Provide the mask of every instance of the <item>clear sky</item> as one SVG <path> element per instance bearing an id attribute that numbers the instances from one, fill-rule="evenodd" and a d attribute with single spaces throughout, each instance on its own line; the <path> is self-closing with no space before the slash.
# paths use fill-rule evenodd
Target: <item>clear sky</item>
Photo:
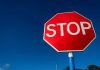
<path id="1" fill-rule="evenodd" d="M 84 52 L 75 52 L 74 54 L 75 62 L 75 66 L 79 68 L 86 68 L 89 64 L 93 64 L 100 65 L 100 31 L 100 1 L 98 0 L 0 0 L 0 70 L 55 70 L 56 64 L 58 65 L 58 70 L 62 70 L 67 66 L 69 65 L 67 54 L 66 52 L 64 53 L 58 53 L 53 49 L 45 42 L 43 40 L 43 31 L 44 23 L 54 15 L 57 13 L 62 12 L 76 11 L 82 14 L 88 18 L 92 20 L 96 33 L 97 37 L 89 46 Z"/>

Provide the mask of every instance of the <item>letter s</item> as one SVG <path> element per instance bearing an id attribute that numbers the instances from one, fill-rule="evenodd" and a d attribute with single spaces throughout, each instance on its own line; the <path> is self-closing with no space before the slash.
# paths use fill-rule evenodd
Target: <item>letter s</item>
<path id="1" fill-rule="evenodd" d="M 47 30 L 54 32 L 51 34 L 47 33 L 46 36 L 51 37 L 55 36 L 56 35 L 56 31 L 55 30 L 50 28 L 51 27 L 55 27 L 57 25 L 53 24 L 49 24 L 47 27 Z"/>

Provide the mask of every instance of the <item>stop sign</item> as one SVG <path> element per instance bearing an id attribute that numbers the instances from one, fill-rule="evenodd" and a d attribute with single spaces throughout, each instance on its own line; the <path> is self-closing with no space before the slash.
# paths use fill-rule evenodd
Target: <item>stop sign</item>
<path id="1" fill-rule="evenodd" d="M 44 35 L 43 37 L 44 41 L 45 41 L 57 51 L 59 52 L 63 52 L 68 51 L 66 52 L 73 51 L 84 51 L 90 43 L 94 40 L 96 36 L 91 20 L 90 20 L 87 18 L 76 12 L 66 12 L 62 13 L 58 13 L 49 20 L 44 24 Z"/>

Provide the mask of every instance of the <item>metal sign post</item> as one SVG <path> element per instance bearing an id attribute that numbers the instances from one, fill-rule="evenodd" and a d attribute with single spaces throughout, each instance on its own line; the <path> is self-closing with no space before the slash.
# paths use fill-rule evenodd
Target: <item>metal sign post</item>
<path id="1" fill-rule="evenodd" d="M 70 70 L 75 70 L 74 62 L 73 53 L 72 52 L 68 52 L 69 62 L 70 66 Z"/>

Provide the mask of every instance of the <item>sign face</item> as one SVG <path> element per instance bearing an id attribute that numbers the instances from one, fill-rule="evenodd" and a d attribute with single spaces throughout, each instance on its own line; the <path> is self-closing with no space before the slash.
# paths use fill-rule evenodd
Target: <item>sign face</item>
<path id="1" fill-rule="evenodd" d="M 96 36 L 91 20 L 90 20 L 87 18 L 83 16 L 76 12 L 65 12 L 63 13 L 58 13 L 45 23 L 44 28 L 44 35 L 43 37 L 44 41 L 45 41 L 53 48 L 58 52 L 64 52 L 68 51 L 66 52 L 73 51 L 84 51 L 90 43 L 94 40 Z"/>

